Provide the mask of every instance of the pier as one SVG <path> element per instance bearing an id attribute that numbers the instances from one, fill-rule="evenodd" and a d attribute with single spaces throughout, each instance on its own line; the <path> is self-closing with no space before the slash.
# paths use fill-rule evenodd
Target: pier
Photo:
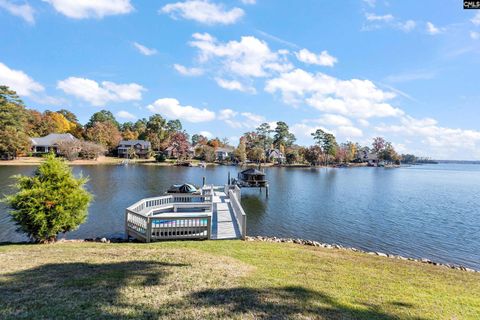
<path id="1" fill-rule="evenodd" d="M 163 240 L 194 239 L 210 239 L 214 240 L 231 239 L 244 239 L 246 235 L 246 215 L 240 203 L 241 192 L 239 187 L 235 185 L 216 186 L 207 185 L 202 187 L 200 194 L 169 194 L 157 197 L 143 199 L 132 205 L 126 209 L 125 218 L 126 236 L 135 238 L 140 241 L 149 242 Z"/>

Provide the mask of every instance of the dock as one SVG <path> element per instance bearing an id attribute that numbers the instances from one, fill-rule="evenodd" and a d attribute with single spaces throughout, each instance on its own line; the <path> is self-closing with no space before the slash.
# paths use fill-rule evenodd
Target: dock
<path id="1" fill-rule="evenodd" d="M 162 240 L 193 239 L 209 239 L 213 240 L 234 239 L 244 239 L 246 235 L 246 215 L 241 205 L 240 199 L 241 195 L 240 188 L 235 185 L 216 186 L 211 185 L 202 187 L 200 194 L 170 194 L 157 197 L 143 199 L 127 208 L 125 215 L 125 225 L 127 237 L 132 237 L 140 241 L 148 242 Z"/>

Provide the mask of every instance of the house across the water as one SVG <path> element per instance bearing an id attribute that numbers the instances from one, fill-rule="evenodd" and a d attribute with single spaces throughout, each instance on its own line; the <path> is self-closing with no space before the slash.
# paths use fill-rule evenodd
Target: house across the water
<path id="1" fill-rule="evenodd" d="M 32 146 L 32 153 L 43 154 L 52 152 L 57 153 L 58 151 L 58 142 L 63 141 L 73 141 L 78 140 L 74 136 L 69 133 L 59 134 L 52 133 L 46 136 L 35 138 L 31 138 Z"/>
<path id="2" fill-rule="evenodd" d="M 228 147 L 220 147 L 215 150 L 215 157 L 217 161 L 228 161 L 232 160 L 234 151 L 234 149 L 235 148 L 231 147 L 226 146 Z"/>
<path id="3" fill-rule="evenodd" d="M 132 149 L 139 158 L 147 158 L 150 156 L 151 148 L 151 144 L 149 141 L 141 140 L 122 140 L 117 148 L 118 156 L 124 158 L 128 158 L 129 154 L 129 149 Z"/>
<path id="4" fill-rule="evenodd" d="M 266 152 L 266 158 L 271 161 L 275 163 L 281 164 L 285 163 L 286 159 L 285 155 L 278 149 L 274 148 L 276 149 L 268 149 Z"/>

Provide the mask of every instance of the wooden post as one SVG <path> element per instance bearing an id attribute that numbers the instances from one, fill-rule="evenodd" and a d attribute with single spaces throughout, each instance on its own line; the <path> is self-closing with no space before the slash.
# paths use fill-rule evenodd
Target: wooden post
<path id="1" fill-rule="evenodd" d="M 126 210 L 125 213 L 125 237 L 127 241 L 129 240 L 128 227 L 128 210 Z"/>
<path id="2" fill-rule="evenodd" d="M 150 217 L 147 217 L 147 221 L 146 240 L 147 243 L 151 242 L 151 233 L 152 233 Z"/>
<path id="3" fill-rule="evenodd" d="M 203 176 L 202 181 L 202 186 L 205 186 L 206 182 L 206 178 L 207 177 Z"/>
<path id="4" fill-rule="evenodd" d="M 212 216 L 209 216 L 207 220 L 207 239 L 210 240 L 211 238 L 211 232 L 212 220 L 211 222 Z"/>
<path id="5" fill-rule="evenodd" d="M 246 236 L 246 225 L 247 227 L 246 215 L 243 216 L 242 230 L 242 234 L 241 236 L 242 240 L 245 240 Z"/>
<path id="6" fill-rule="evenodd" d="M 231 183 L 231 175 L 229 170 L 228 175 L 227 185 L 230 185 Z"/>
<path id="7" fill-rule="evenodd" d="M 269 187 L 267 183 L 266 188 L 266 196 L 268 199 L 269 193 Z"/>

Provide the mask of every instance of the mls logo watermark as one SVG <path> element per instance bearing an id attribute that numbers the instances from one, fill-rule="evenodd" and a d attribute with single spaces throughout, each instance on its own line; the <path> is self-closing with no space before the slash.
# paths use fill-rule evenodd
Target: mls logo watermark
<path id="1" fill-rule="evenodd" d="M 464 0 L 464 9 L 480 9 L 480 1 L 476 0 Z"/>

